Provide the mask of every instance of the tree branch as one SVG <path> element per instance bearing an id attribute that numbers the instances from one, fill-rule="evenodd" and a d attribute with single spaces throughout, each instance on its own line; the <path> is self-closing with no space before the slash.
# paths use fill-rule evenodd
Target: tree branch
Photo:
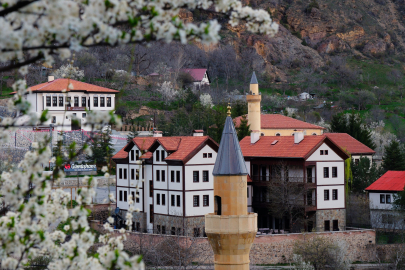
<path id="1" fill-rule="evenodd" d="M 1 11 L 0 12 L 0 17 L 3 17 L 9 14 L 10 13 L 17 11 L 22 8 L 31 4 L 32 3 L 39 1 L 37 0 L 24 0 L 16 3 L 15 5 L 5 9 Z"/>
<path id="2" fill-rule="evenodd" d="M 43 59 L 44 55 L 41 53 L 40 52 L 37 56 L 27 60 L 23 62 L 18 62 L 20 63 L 13 64 L 3 67 L 0 68 L 0 72 L 2 72 L 14 69 L 19 68 L 26 65 L 33 63 L 39 60 Z"/>

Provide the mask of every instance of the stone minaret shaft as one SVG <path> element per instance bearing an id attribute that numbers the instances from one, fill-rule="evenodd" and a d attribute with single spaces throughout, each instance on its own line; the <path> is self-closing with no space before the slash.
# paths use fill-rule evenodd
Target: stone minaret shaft
<path id="1" fill-rule="evenodd" d="M 259 93 L 258 82 L 256 76 L 254 71 L 251 78 L 250 86 L 250 90 L 249 94 L 245 97 L 248 103 L 248 123 L 252 132 L 260 132 L 261 130 L 261 96 Z"/>
<path id="2" fill-rule="evenodd" d="M 245 270 L 249 269 L 249 253 L 254 239 L 257 232 L 257 214 L 247 212 L 247 171 L 232 119 L 228 113 L 222 136 L 216 161 L 213 172 L 214 178 L 214 191 L 215 213 L 209 214 L 205 216 L 206 233 L 215 255 L 215 270 Z"/>

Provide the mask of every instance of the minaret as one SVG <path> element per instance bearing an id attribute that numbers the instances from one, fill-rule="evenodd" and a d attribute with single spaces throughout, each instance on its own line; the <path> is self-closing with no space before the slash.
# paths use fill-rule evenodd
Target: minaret
<path id="1" fill-rule="evenodd" d="M 261 96 L 259 92 L 258 82 L 256 77 L 255 72 L 253 72 L 250 83 L 250 90 L 248 95 L 246 95 L 246 99 L 248 103 L 248 123 L 253 133 L 260 133 L 261 131 Z"/>
<path id="2" fill-rule="evenodd" d="M 247 213 L 247 174 L 248 174 L 233 122 L 230 116 L 230 106 L 228 106 L 228 116 L 225 123 L 215 165 L 213 170 L 214 180 L 214 193 L 215 213 L 207 214 L 205 218 L 206 233 L 211 246 L 214 252 L 214 258 L 215 270 L 249 270 L 249 253 L 257 232 L 257 213 Z"/>

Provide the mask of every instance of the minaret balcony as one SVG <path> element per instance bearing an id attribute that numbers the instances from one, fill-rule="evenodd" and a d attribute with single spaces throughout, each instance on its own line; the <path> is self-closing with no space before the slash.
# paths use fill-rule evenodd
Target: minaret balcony
<path id="1" fill-rule="evenodd" d="M 252 233 L 256 234 L 257 230 L 257 213 L 249 213 L 246 215 L 217 215 L 210 213 L 205 216 L 205 223 L 206 227 L 205 229 L 207 234 L 211 233 L 212 234 L 239 234 Z"/>
<path id="2" fill-rule="evenodd" d="M 246 98 L 247 102 L 260 102 L 261 100 L 261 95 L 246 95 Z"/>

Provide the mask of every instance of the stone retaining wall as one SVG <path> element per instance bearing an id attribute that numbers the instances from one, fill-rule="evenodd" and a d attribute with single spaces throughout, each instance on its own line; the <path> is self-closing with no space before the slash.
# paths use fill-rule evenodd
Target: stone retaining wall
<path id="1" fill-rule="evenodd" d="M 377 260 L 374 255 L 377 246 L 375 245 L 376 235 L 374 230 L 358 230 L 354 231 L 322 232 L 299 234 L 285 234 L 275 235 L 257 236 L 254 241 L 250 254 L 250 264 L 269 264 L 286 263 L 291 261 L 293 253 L 294 244 L 298 241 L 317 236 L 324 237 L 330 240 L 339 240 L 345 242 L 346 255 L 351 262 L 357 261 L 370 262 Z M 196 257 L 192 259 L 195 262 L 213 264 L 213 253 L 208 242 L 207 238 L 190 238 L 179 236 L 131 233 L 127 237 L 127 241 L 124 242 L 125 249 L 136 255 L 141 250 L 148 250 L 147 246 L 156 246 L 161 243 L 166 241 L 170 241 L 174 239 L 188 239 L 189 246 L 187 247 L 195 250 Z"/>

